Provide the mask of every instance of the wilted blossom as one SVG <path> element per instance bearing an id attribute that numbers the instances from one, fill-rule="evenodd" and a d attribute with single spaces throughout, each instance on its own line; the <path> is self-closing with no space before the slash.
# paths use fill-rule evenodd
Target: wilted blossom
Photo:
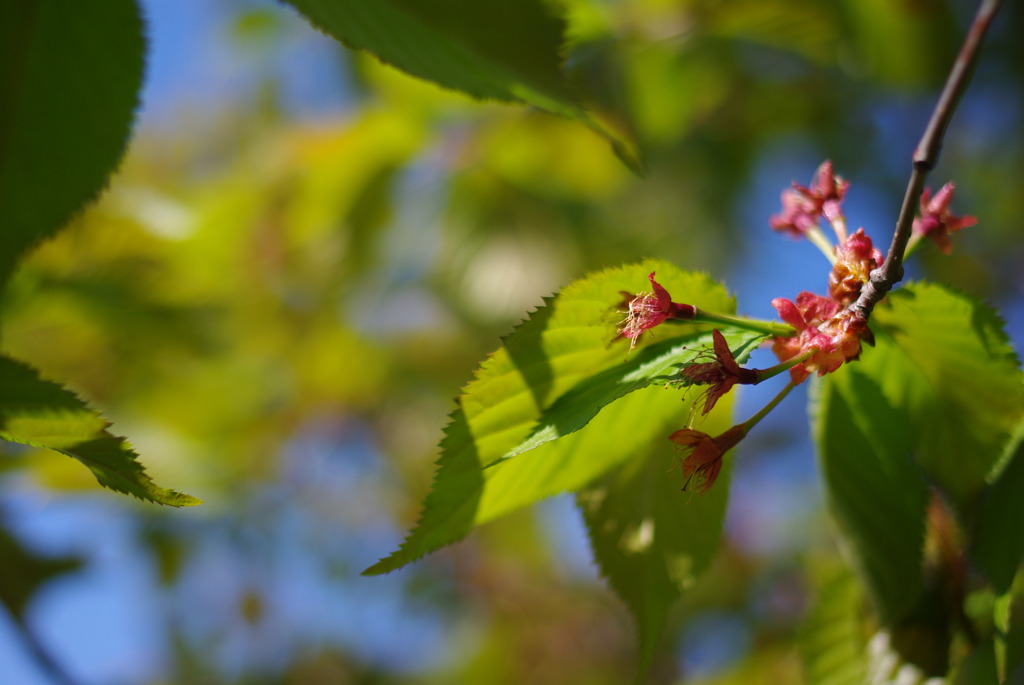
<path id="1" fill-rule="evenodd" d="M 809 188 L 793 182 L 793 188 L 784 190 L 781 195 L 782 212 L 770 218 L 769 223 L 774 230 L 786 233 L 797 238 L 804 236 L 811 229 L 817 226 L 820 217 L 824 216 L 832 223 L 841 217 L 841 202 L 849 186 L 848 182 L 835 175 L 830 161 L 827 160 L 821 164 L 816 172 Z"/>
<path id="2" fill-rule="evenodd" d="M 978 221 L 972 216 L 956 217 L 949 209 L 949 205 L 952 199 L 954 191 L 954 183 L 946 183 L 933 197 L 929 188 L 924 189 L 920 201 L 921 215 L 914 220 L 912 228 L 914 234 L 930 239 L 945 254 L 951 253 L 952 249 L 949 234 L 973 225 Z"/>
<path id="3" fill-rule="evenodd" d="M 757 371 L 740 367 L 723 336 L 716 328 L 712 333 L 715 361 L 688 365 L 681 370 L 680 374 L 682 382 L 687 385 L 711 385 L 707 392 L 702 414 L 707 414 L 715 405 L 719 398 L 725 394 L 736 384 L 754 384 L 758 382 Z"/>
<path id="4" fill-rule="evenodd" d="M 844 309 L 837 301 L 802 291 L 797 297 L 796 303 L 784 298 L 775 298 L 772 303 L 782 319 L 799 331 L 796 337 L 776 337 L 773 343 L 773 351 L 782 363 L 803 354 L 812 353 L 806 360 L 797 364 L 789 370 L 793 383 L 802 383 L 813 370 L 820 376 L 836 370 L 844 363 L 859 356 L 862 337 L 869 335 L 865 319 L 857 313 Z"/>
<path id="5" fill-rule="evenodd" d="M 683 490 L 687 489 L 691 481 L 696 479 L 697 493 L 704 493 L 713 485 L 721 469 L 723 456 L 740 442 L 747 433 L 747 428 L 742 424 L 733 427 L 717 437 L 713 437 L 691 428 L 684 428 L 673 433 L 668 439 L 690 453 L 681 462 L 682 473 L 686 480 Z"/>
<path id="6" fill-rule="evenodd" d="M 864 233 L 864 229 L 860 228 L 841 245 L 835 247 L 836 261 L 829 275 L 829 296 L 843 305 L 848 305 L 857 299 L 864 284 L 868 282 L 871 271 L 881 266 L 883 262 L 883 256 L 873 245 L 870 237 Z"/>
<path id="7" fill-rule="evenodd" d="M 696 317 L 696 308 L 690 305 L 672 302 L 670 294 L 655 279 L 655 272 L 651 272 L 648 277 L 653 289 L 653 293 L 644 293 L 633 296 L 629 293 L 623 293 L 627 310 L 627 317 L 620 329 L 620 335 L 634 341 L 642 334 L 669 319 L 692 320 Z"/>

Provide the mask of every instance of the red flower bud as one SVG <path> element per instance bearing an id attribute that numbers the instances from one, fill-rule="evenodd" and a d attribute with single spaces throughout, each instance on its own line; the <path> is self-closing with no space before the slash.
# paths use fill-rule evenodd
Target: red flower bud
<path id="1" fill-rule="evenodd" d="M 831 223 L 841 216 L 841 202 L 849 186 L 848 182 L 834 174 L 831 162 L 827 160 L 821 164 L 816 172 L 809 188 L 793 182 L 793 188 L 784 190 L 781 195 L 782 212 L 770 218 L 769 223 L 774 230 L 786 233 L 797 238 L 804 236 L 809 230 L 817 225 L 820 217 L 825 216 Z"/>
<path id="2" fill-rule="evenodd" d="M 836 261 L 829 275 L 829 296 L 844 306 L 855 301 L 859 295 L 863 285 L 868 282 L 872 270 L 881 266 L 884 258 L 879 251 L 873 248 L 871 238 L 864 233 L 864 229 L 860 228 L 847 239 L 846 243 L 835 248 Z"/>

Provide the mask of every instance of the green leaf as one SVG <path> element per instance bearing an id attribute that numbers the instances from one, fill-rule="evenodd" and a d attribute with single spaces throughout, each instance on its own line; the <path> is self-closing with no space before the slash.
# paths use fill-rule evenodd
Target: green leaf
<path id="1" fill-rule="evenodd" d="M 993 633 L 993 648 L 999 682 L 1004 682 L 1006 677 L 1008 656 L 1007 651 L 1007 638 L 1011 630 L 1011 621 L 1013 601 L 1012 593 L 1008 592 L 994 597 L 993 608 L 993 624 L 995 629 Z"/>
<path id="2" fill-rule="evenodd" d="M 939 486 L 963 512 L 972 510 L 993 467 L 1024 412 L 1024 387 L 1015 357 L 996 314 L 973 299 L 933 284 L 912 284 L 893 293 L 876 310 L 871 322 L 877 346 L 864 349 L 861 361 L 849 364 L 822 380 L 818 401 L 816 433 L 828 497 L 881 613 L 889 623 L 907 615 L 922 596 L 921 551 L 929 482 Z"/>
<path id="3" fill-rule="evenodd" d="M 380 0 L 373 2 L 358 0 L 287 0 L 315 25 L 352 48 L 369 51 L 385 62 L 413 75 L 479 98 L 528 103 L 569 116 L 579 116 L 580 108 L 562 74 L 561 67 L 565 22 L 540 0 L 510 0 L 494 3 L 471 0 Z"/>
<path id="4" fill-rule="evenodd" d="M 961 38 L 959 26 L 949 5 L 935 4 L 924 8 L 878 0 L 845 0 L 840 3 L 846 22 L 841 35 L 843 42 L 832 49 L 837 52 L 851 50 L 857 63 L 866 70 L 865 76 L 884 84 L 900 88 L 939 87 L 939 77 L 946 72 Z"/>
<path id="5" fill-rule="evenodd" d="M 981 683 L 996 683 L 1005 682 L 999 676 L 999 672 L 994 641 L 990 637 L 975 645 L 959 663 L 954 677 L 950 679 L 951 685 L 975 685 Z"/>
<path id="6" fill-rule="evenodd" d="M 910 455 L 910 435 L 901 413 L 890 403 L 863 363 L 847 364 L 817 384 L 812 410 L 821 471 L 829 505 L 853 551 L 853 563 L 862 576 L 884 620 L 894 622 L 912 611 L 924 593 L 922 562 L 927 486 Z M 879 339 L 876 347 L 863 353 L 866 360 L 887 353 L 888 342 Z"/>
<path id="7" fill-rule="evenodd" d="M 996 598 L 994 606 L 994 621 L 997 631 L 994 637 L 997 666 L 1001 678 L 1000 682 L 1011 683 L 1024 682 L 1024 602 L 1021 595 L 1021 582 L 1016 580 L 1013 588 L 1005 595 Z"/>
<path id="8" fill-rule="evenodd" d="M 636 620 L 640 646 L 641 670 L 650 664 L 670 611 L 676 600 L 692 586 L 711 561 L 721 536 L 733 459 L 727 457 L 726 464 L 712 488 L 704 494 L 694 495 L 681 492 L 681 479 L 670 477 L 674 454 L 664 444 L 666 436 L 680 424 L 671 418 L 646 444 L 636 444 L 635 451 L 622 466 L 579 493 L 577 501 L 586 523 L 595 559 L 613 590 L 626 603 Z M 728 429 L 727 413 L 717 409 L 701 429 L 713 435 Z"/>
<path id="9" fill-rule="evenodd" d="M 638 174 L 642 166 L 635 143 L 586 112 L 564 77 L 562 69 L 565 20 L 551 10 L 552 5 L 542 0 L 505 0 L 499 3 L 468 0 L 287 0 L 316 26 L 352 48 L 370 52 L 384 62 L 410 74 L 477 98 L 529 104 L 586 123 L 611 143 L 617 155 Z"/>
<path id="10" fill-rule="evenodd" d="M 123 438 L 114 436 L 107 431 L 109 424 L 69 391 L 54 383 L 41 379 L 36 371 L 27 365 L 0 355 L 0 439 L 12 442 L 55 450 L 79 460 L 89 468 L 101 484 L 116 491 L 133 495 L 141 499 L 177 507 L 198 505 L 201 501 L 188 495 L 155 486 L 137 459 L 137 455 Z"/>
<path id="11" fill-rule="evenodd" d="M 865 662 L 866 640 L 860 614 L 862 596 L 855 578 L 847 572 L 834 575 L 821 584 L 814 605 L 801 626 L 799 637 L 799 646 L 804 668 L 806 685 L 860 685 L 866 681 Z"/>
<path id="12" fill-rule="evenodd" d="M 876 350 L 867 349 L 859 369 L 877 380 L 890 404 L 903 414 L 913 439 L 912 452 L 930 480 L 950 496 L 963 513 L 971 508 L 984 488 L 988 476 L 1024 414 L 1024 384 L 1016 356 L 1003 329 L 1003 323 L 992 309 L 973 299 L 935 284 L 917 283 L 890 294 L 888 301 L 876 309 L 871 325 L 880 343 Z"/>
<path id="13" fill-rule="evenodd" d="M 623 291 L 635 292 L 648 286 L 647 276 L 651 271 L 676 299 L 719 312 L 731 312 L 735 304 L 722 288 L 703 275 L 683 273 L 666 262 L 652 260 L 637 265 L 604 271 L 574 282 L 525 321 L 483 365 L 463 393 L 445 435 L 434 488 L 427 497 L 422 518 L 400 549 L 365 572 L 382 573 L 396 569 L 427 553 L 464 537 L 474 526 L 559 492 L 577 490 L 633 454 L 637 447 L 664 433 L 665 422 L 675 418 L 682 427 L 688 412 L 679 395 L 654 387 L 636 390 L 610 404 L 590 420 L 587 430 L 572 432 L 557 440 L 538 440 L 535 449 L 501 460 L 533 435 L 552 434 L 537 423 L 547 417 L 573 417 L 575 424 L 566 423 L 565 430 L 584 424 L 587 413 L 597 406 L 593 396 L 579 390 L 603 371 L 623 365 L 629 350 L 623 339 L 612 345 Z M 563 395 L 574 390 L 587 411 L 553 407 Z M 641 340 L 630 366 L 635 369 L 649 360 L 643 351 L 654 338 Z M 707 340 L 708 327 L 693 326 L 693 346 Z M 664 326 L 655 331 L 660 335 L 681 330 Z M 674 347 L 682 339 L 664 343 Z"/>
<path id="14" fill-rule="evenodd" d="M 511 458 L 581 429 L 605 406 L 629 393 L 653 384 L 664 385 L 672 382 L 681 367 L 712 347 L 713 341 L 710 333 L 692 333 L 649 345 L 630 360 L 607 369 L 586 379 L 560 397 L 543 412 L 531 434 L 521 443 L 501 457 L 499 461 Z M 723 335 L 738 362 L 743 363 L 751 351 L 765 336 L 758 333 L 726 330 Z"/>
<path id="15" fill-rule="evenodd" d="M 57 3 L 38 0 L 0 3 L 0 228 L 0 285 L 8 279 L 18 258 L 32 245 L 56 232 L 73 214 L 101 191 L 125 149 L 142 80 L 144 44 L 140 14 L 134 0 L 111 0 L 101 3 Z"/>
<path id="16" fill-rule="evenodd" d="M 1012 584 L 1024 553 L 1024 498 L 1020 497 L 1024 489 L 1024 424 L 1023 422 L 1007 452 L 1008 459 L 982 497 L 972 531 L 969 552 L 973 564 L 986 574 L 997 594 L 1005 594 Z"/>

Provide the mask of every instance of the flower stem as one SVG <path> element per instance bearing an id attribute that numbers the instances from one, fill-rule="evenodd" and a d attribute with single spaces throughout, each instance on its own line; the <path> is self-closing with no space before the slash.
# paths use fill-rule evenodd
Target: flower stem
<path id="1" fill-rule="evenodd" d="M 834 246 L 816 225 L 805 232 L 805 237 L 823 253 L 830 263 L 834 265 L 836 260 Z"/>
<path id="2" fill-rule="evenodd" d="M 797 333 L 796 329 L 789 325 L 775 322 L 711 313 L 698 308 L 696 312 L 695 322 L 714 323 L 759 333 L 775 337 L 794 337 Z"/>
<path id="3" fill-rule="evenodd" d="M 838 243 L 841 246 L 845 245 L 848 239 L 848 235 L 845 216 L 844 217 L 841 213 L 836 216 L 828 219 L 836 235 Z"/>
<path id="4" fill-rule="evenodd" d="M 813 348 L 786 361 L 764 369 L 753 369 L 757 375 L 757 384 L 776 376 L 805 361 L 817 352 L 817 348 Z"/>
<path id="5" fill-rule="evenodd" d="M 904 255 L 904 259 L 909 258 L 917 249 L 922 242 L 922 236 L 917 234 L 913 234 L 908 241 Z"/>

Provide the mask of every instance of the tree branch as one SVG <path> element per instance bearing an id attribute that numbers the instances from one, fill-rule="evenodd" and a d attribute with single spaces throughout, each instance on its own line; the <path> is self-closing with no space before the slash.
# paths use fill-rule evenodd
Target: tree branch
<path id="1" fill-rule="evenodd" d="M 938 159 L 944 135 L 959 101 L 967 87 L 983 38 L 994 16 L 1002 4 L 1002 0 L 981 0 L 978 10 L 937 102 L 926 128 L 913 154 L 912 170 L 890 247 L 883 265 L 872 272 L 857 301 L 849 307 L 866 319 L 874 307 L 903 276 L 903 260 L 911 234 L 913 221 L 928 174 L 934 167 Z"/>

